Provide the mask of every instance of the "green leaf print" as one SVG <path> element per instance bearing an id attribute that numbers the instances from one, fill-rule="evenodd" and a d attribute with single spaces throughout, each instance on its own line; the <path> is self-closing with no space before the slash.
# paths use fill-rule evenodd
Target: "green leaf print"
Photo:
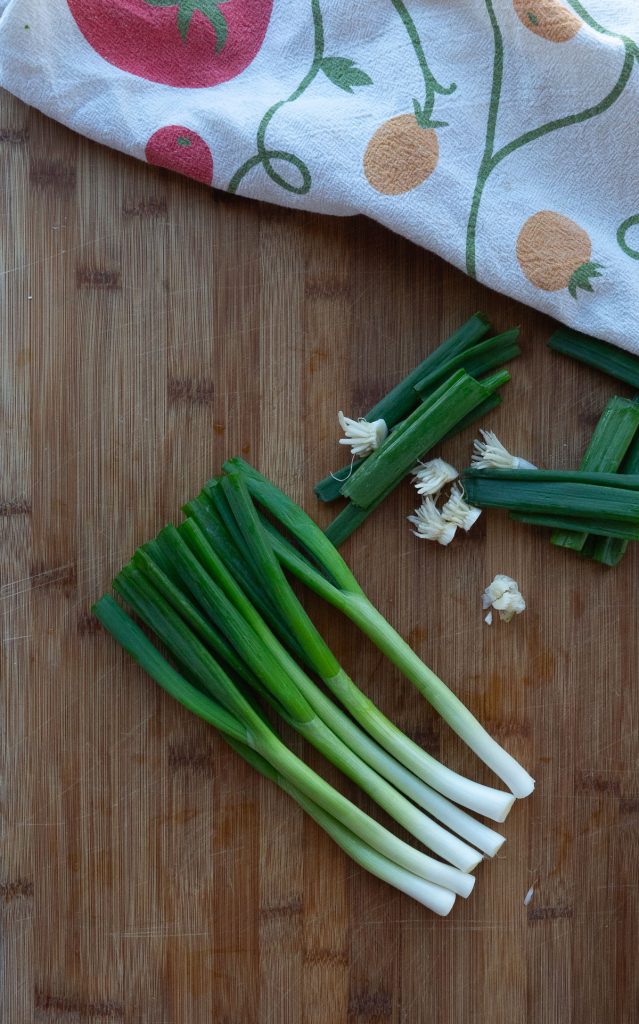
<path id="1" fill-rule="evenodd" d="M 148 5 L 158 7 L 173 7 L 177 8 L 176 18 L 179 32 L 182 40 L 186 40 L 194 14 L 198 12 L 208 21 L 215 31 L 216 41 L 216 52 L 220 52 L 225 45 L 228 29 L 226 20 L 219 8 L 230 0 L 144 0 Z"/>
<path id="2" fill-rule="evenodd" d="M 366 73 L 356 66 L 352 59 L 334 56 L 332 57 L 323 57 L 321 65 L 321 69 L 333 84 L 347 92 L 352 93 L 355 87 L 368 85 L 372 84 L 372 80 Z"/>
<path id="3" fill-rule="evenodd" d="M 314 50 L 311 66 L 294 91 L 285 99 L 278 101 L 267 110 L 258 127 L 256 141 L 257 152 L 242 164 L 229 181 L 228 192 L 235 193 L 245 176 L 256 167 L 261 166 L 271 180 L 282 189 L 295 195 L 305 195 L 311 190 L 312 178 L 309 169 L 300 157 L 288 151 L 269 149 L 266 144 L 266 132 L 274 116 L 282 106 L 296 101 L 309 87 L 322 70 L 336 86 L 352 94 L 353 87 L 371 84 L 371 78 L 355 65 L 354 61 L 340 57 L 328 57 L 324 56 L 325 42 L 323 19 L 319 0 L 311 0 L 311 9 L 314 31 Z M 275 169 L 274 162 L 283 163 L 293 167 L 299 174 L 299 181 L 290 181 Z"/>

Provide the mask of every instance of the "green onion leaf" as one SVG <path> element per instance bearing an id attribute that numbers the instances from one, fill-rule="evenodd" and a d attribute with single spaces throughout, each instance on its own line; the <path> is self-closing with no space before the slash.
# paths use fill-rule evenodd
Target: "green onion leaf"
<path id="1" fill-rule="evenodd" d="M 618 469 L 639 427 L 639 404 L 619 397 L 613 397 L 608 402 L 595 428 L 588 446 L 578 469 L 585 472 L 613 472 Z M 554 545 L 579 551 L 584 547 L 588 533 L 562 530 L 555 530 L 550 540 Z"/>

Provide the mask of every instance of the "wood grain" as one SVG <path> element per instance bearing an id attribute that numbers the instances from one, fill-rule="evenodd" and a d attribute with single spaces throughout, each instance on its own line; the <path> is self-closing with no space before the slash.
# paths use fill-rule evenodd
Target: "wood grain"
<path id="1" fill-rule="evenodd" d="M 403 520 L 414 504 L 409 488 L 398 491 L 345 547 L 345 554 L 383 612 L 539 781 L 534 797 L 516 806 L 504 827 L 509 840 L 494 862 L 480 865 L 475 893 L 442 921 L 356 868 L 284 795 L 251 773 L 206 726 L 175 705 L 126 660 L 89 614 L 90 605 L 134 547 L 162 526 L 229 454 L 245 454 L 326 523 L 330 512 L 314 500 L 311 483 L 336 463 L 336 410 L 358 415 L 477 307 L 501 329 L 520 322 L 525 355 L 514 365 L 506 402 L 489 422 L 514 449 L 547 466 L 575 466 L 607 396 L 623 388 L 546 350 L 550 321 L 480 287 L 430 255 L 363 219 L 325 219 L 227 197 L 95 146 L 5 96 L 1 106 L 2 228 L 0 232 L 1 402 L 0 548 L 2 705 L 1 1019 L 9 1024 L 124 1021 L 128 1024 L 484 1024 L 630 1024 L 639 1018 L 637 887 L 639 800 L 637 557 L 633 550 L 617 571 L 604 571 L 549 545 L 546 536 L 493 514 L 448 550 L 416 542 Z M 489 778 L 418 696 L 353 630 L 316 602 L 309 602 L 339 654 L 371 695 L 402 727 L 458 770 Z M 484 626 L 478 598 L 497 571 L 519 579 L 530 609 L 510 625 Z M 351 795 L 354 789 L 295 738 L 293 746 Z M 442 449 L 451 462 L 468 462 L 470 431 Z"/>

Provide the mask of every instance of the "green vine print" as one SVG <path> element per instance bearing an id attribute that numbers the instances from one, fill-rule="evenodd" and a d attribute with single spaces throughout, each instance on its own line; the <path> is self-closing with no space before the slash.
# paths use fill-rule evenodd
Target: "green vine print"
<path id="1" fill-rule="evenodd" d="M 522 134 L 497 150 L 495 148 L 495 135 L 502 87 L 504 56 L 503 38 L 492 0 L 484 0 L 493 32 L 494 50 L 492 83 L 484 148 L 471 205 L 466 235 L 466 268 L 469 275 L 476 278 L 476 237 L 479 212 L 484 191 L 490 177 L 498 165 L 515 151 L 557 130 L 591 120 L 609 109 L 624 91 L 632 72 L 635 60 L 639 59 L 639 48 L 630 38 L 608 31 L 592 18 L 578 0 L 567 0 L 575 12 L 595 31 L 617 38 L 623 43 L 624 59 L 620 73 L 614 87 L 598 102 L 577 113 L 552 120 Z M 579 287 L 586 287 L 583 276 L 575 284 Z M 570 294 L 576 294 L 576 288 Z"/>
<path id="2" fill-rule="evenodd" d="M 639 260 L 639 250 L 630 246 L 626 239 L 627 232 L 633 227 L 639 226 L 639 214 L 627 218 L 619 227 L 617 231 L 617 240 L 618 244 L 624 253 L 634 260 Z"/>
<path id="3" fill-rule="evenodd" d="M 266 144 L 267 129 L 278 110 L 285 105 L 294 102 L 306 91 L 321 71 L 335 86 L 351 94 L 355 88 L 372 84 L 372 79 L 351 60 L 343 57 L 325 55 L 325 41 L 323 20 L 319 0 L 310 0 L 314 30 L 314 51 L 310 68 L 294 91 L 285 99 L 277 101 L 265 113 L 258 127 L 256 139 L 256 153 L 242 164 L 230 179 L 228 192 L 235 193 L 245 176 L 257 166 L 261 166 L 271 180 L 282 189 L 295 195 L 304 195 L 309 192 L 312 184 L 311 173 L 302 159 L 293 153 L 283 150 L 269 149 Z M 282 162 L 291 166 L 300 174 L 299 182 L 289 181 L 272 166 L 274 161 Z"/>
<path id="4" fill-rule="evenodd" d="M 416 26 L 403 0 L 390 0 L 401 19 L 416 57 L 424 83 L 424 96 L 423 101 L 413 97 L 413 114 L 400 114 L 384 122 L 378 127 L 369 141 L 363 158 L 363 170 L 369 185 L 379 193 L 388 196 L 397 196 L 412 190 L 427 180 L 436 168 L 439 158 L 439 143 L 435 129 L 447 126 L 445 121 L 433 119 L 434 104 L 438 95 L 449 95 L 457 89 L 455 83 L 445 87 L 439 83 L 429 68 L 422 43 Z"/>
<path id="5" fill-rule="evenodd" d="M 420 127 L 425 128 L 445 127 L 448 122 L 431 120 L 432 116 L 436 95 L 449 95 L 455 91 L 457 87 L 455 82 L 446 88 L 440 84 L 430 70 L 416 26 L 404 3 L 400 0 L 391 0 L 403 23 L 413 48 L 423 77 L 425 96 L 422 104 L 414 97 L 413 102 L 416 120 Z"/>
<path id="6" fill-rule="evenodd" d="M 606 35 L 621 41 L 626 49 L 634 52 L 635 57 L 639 62 L 639 47 L 631 38 L 608 29 L 602 25 L 590 14 L 579 0 L 568 0 L 568 2 L 575 12 L 587 25 L 600 34 Z"/>

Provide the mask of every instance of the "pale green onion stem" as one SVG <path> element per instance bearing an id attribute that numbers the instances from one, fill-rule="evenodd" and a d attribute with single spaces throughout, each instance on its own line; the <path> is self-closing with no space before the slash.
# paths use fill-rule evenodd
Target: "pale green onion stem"
<path id="1" fill-rule="evenodd" d="M 328 815 L 316 804 L 309 800 L 293 785 L 283 779 L 280 784 L 353 860 L 372 874 L 383 880 L 441 916 L 446 916 L 453 907 L 455 900 L 455 893 L 407 871 L 362 842 L 348 829 L 336 819 Z"/>

